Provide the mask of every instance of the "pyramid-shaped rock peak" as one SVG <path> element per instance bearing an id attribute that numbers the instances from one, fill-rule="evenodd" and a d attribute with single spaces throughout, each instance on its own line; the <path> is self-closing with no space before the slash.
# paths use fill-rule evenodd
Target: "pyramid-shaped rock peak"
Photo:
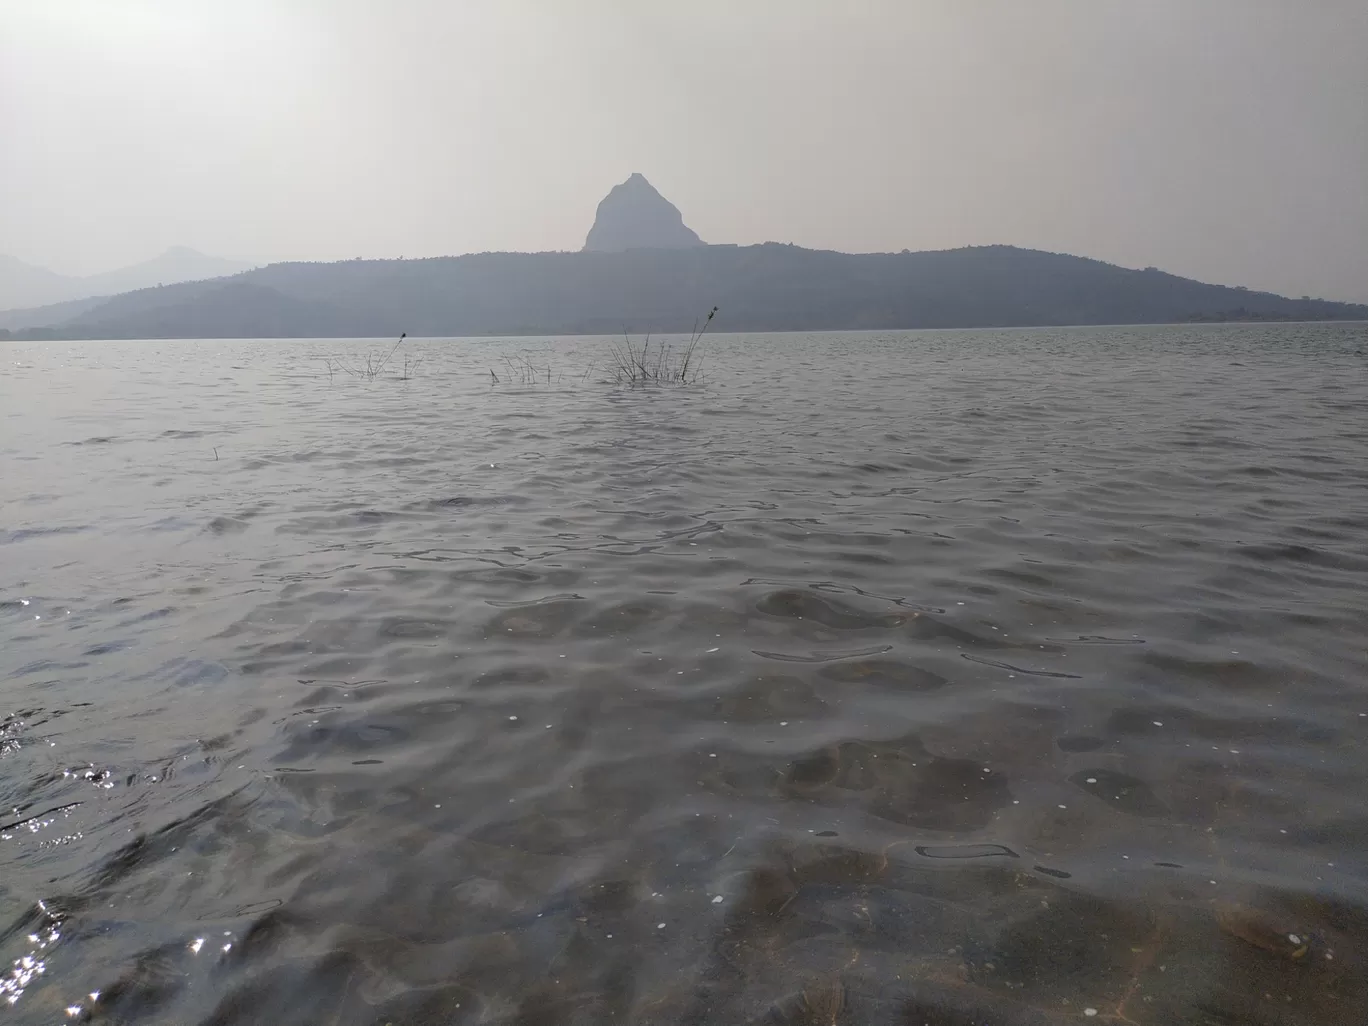
<path id="1" fill-rule="evenodd" d="M 629 179 L 613 188 L 599 204 L 594 225 L 589 231 L 583 251 L 614 252 L 646 248 L 683 248 L 705 245 L 698 235 L 684 224 L 679 210 L 667 200 L 639 173 L 633 173 Z"/>

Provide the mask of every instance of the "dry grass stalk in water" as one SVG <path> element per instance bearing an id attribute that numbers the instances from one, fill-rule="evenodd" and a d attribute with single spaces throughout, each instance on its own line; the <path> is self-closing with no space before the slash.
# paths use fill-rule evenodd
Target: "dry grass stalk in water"
<path id="1" fill-rule="evenodd" d="M 690 385 L 702 380 L 701 368 L 702 360 L 697 351 L 700 341 L 718 310 L 715 306 L 709 313 L 701 328 L 697 326 L 686 345 L 675 347 L 667 343 L 658 343 L 653 350 L 649 334 L 639 347 L 625 334 L 623 342 L 613 344 L 609 351 L 610 365 L 614 383 L 632 386 L 645 385 Z"/>
<path id="2" fill-rule="evenodd" d="M 365 363 L 348 364 L 339 358 L 324 358 L 328 371 L 331 384 L 336 371 L 341 371 L 355 378 L 373 382 L 382 373 L 397 349 L 406 338 L 406 333 L 402 333 L 393 346 L 382 356 L 377 352 L 366 353 Z M 411 372 L 423 361 L 421 357 L 411 365 L 406 355 L 404 365 L 404 371 L 398 380 L 408 380 Z"/>
<path id="3" fill-rule="evenodd" d="M 505 368 L 502 376 L 492 368 L 488 369 L 492 384 L 514 384 L 526 387 L 559 384 L 565 380 L 564 372 L 554 372 L 549 362 L 543 366 L 538 366 L 525 351 L 514 356 L 503 356 Z M 582 382 L 588 378 L 593 369 L 593 363 L 577 379 Z"/>

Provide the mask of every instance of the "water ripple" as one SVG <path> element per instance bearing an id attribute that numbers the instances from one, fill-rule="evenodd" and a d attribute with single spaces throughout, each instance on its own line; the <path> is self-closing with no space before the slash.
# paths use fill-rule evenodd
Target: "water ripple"
<path id="1" fill-rule="evenodd" d="M 14 471 L 0 478 L 0 682 L 0 997 L 16 1022 L 641 1024 L 1216 1022 L 1318 1026 L 1368 1020 L 1368 658 L 1364 651 L 1368 431 L 1368 378 L 1358 324 L 710 338 L 708 389 L 621 391 L 582 374 L 607 340 L 407 340 L 424 364 L 413 380 L 329 381 L 320 358 L 366 350 L 366 341 L 26 344 L 0 389 Z M 495 389 L 486 366 L 524 348 L 578 384 Z"/>

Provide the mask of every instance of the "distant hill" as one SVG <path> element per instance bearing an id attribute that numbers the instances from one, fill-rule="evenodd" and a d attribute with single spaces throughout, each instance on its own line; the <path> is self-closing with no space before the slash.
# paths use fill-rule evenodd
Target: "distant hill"
<path id="1" fill-rule="evenodd" d="M 33 306 L 55 302 L 70 297 L 68 293 L 72 283 L 78 279 L 69 278 L 47 269 L 27 264 L 11 256 L 0 254 L 0 309 L 21 305 Z"/>
<path id="2" fill-rule="evenodd" d="M 680 210 L 664 197 L 639 173 L 634 173 L 624 182 L 614 187 L 599 204 L 594 222 L 587 236 L 584 252 L 616 252 L 637 249 L 684 248 L 704 245 L 699 236 L 684 224 Z"/>
<path id="3" fill-rule="evenodd" d="M 688 331 L 700 311 L 720 306 L 719 324 L 732 331 L 940 328 L 1178 322 L 1208 319 L 1368 319 L 1368 306 L 1295 298 L 1195 282 L 1153 269 L 1132 270 L 1085 258 L 1003 246 L 912 253 L 852 255 L 771 243 L 757 246 L 713 246 L 606 253 L 485 254 L 431 259 L 276 264 L 219 280 L 193 282 L 125 293 L 25 336 L 70 338 L 215 337 L 456 336 Z"/>
<path id="4" fill-rule="evenodd" d="M 35 307 L 0 310 L 0 329 L 19 330 L 56 324 L 73 319 L 82 313 L 108 301 L 110 297 L 106 295 L 101 295 L 59 302 Z"/>
<path id="5" fill-rule="evenodd" d="M 205 255 L 189 248 L 177 246 L 143 263 L 90 276 L 68 276 L 27 264 L 13 257 L 0 255 L 0 311 L 32 308 L 98 296 L 109 296 L 145 287 L 226 276 L 248 269 L 250 264 Z"/>
<path id="6" fill-rule="evenodd" d="M 96 295 L 111 295 L 162 284 L 166 285 L 228 276 L 249 269 L 252 265 L 242 262 L 206 255 L 188 247 L 176 246 L 149 260 L 124 268 L 78 279 Z"/>

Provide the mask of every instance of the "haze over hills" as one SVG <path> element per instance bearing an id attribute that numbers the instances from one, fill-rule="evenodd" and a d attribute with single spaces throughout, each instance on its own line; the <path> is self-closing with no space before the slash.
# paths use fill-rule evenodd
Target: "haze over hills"
<path id="1" fill-rule="evenodd" d="M 109 296 L 142 288 L 231 275 L 249 269 L 252 264 L 210 256 L 187 247 L 175 246 L 149 260 L 130 266 L 88 276 L 69 276 L 31 265 L 10 256 L 0 255 L 0 311 L 31 308 L 99 296 Z"/>
<path id="2" fill-rule="evenodd" d="M 1368 319 L 1368 306 L 1268 294 L 1192 281 L 1150 268 L 1134 270 L 1074 256 L 999 245 L 930 252 L 847 254 L 774 243 L 752 246 L 706 245 L 684 224 L 680 212 L 639 175 L 634 175 L 603 199 L 582 253 L 490 253 L 444 258 L 275 264 L 227 277 L 135 290 L 103 301 L 70 303 L 14 314 L 10 323 L 24 338 L 328 337 L 601 334 L 690 331 L 700 311 L 721 307 L 720 327 L 735 331 L 848 330 L 1141 323 L 1260 319 L 1293 320 Z"/>

